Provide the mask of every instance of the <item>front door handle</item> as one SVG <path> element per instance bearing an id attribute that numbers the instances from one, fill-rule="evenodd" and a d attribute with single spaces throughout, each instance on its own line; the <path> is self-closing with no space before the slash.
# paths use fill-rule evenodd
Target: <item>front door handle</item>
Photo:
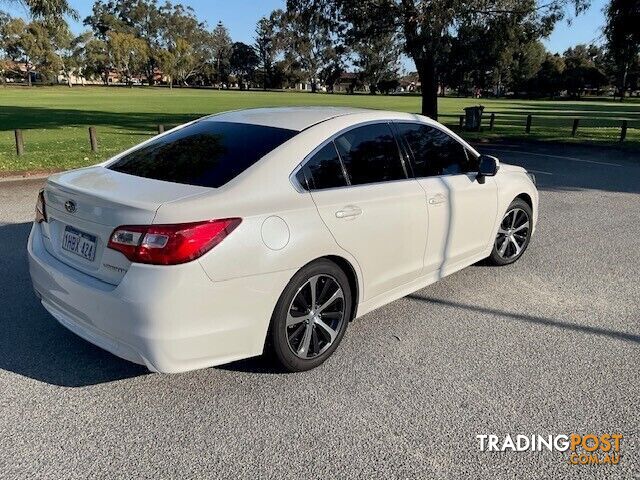
<path id="1" fill-rule="evenodd" d="M 436 194 L 435 196 L 431 197 L 427 200 L 430 205 L 436 205 L 446 203 L 447 200 L 445 196 L 441 194 Z"/>
<path id="2" fill-rule="evenodd" d="M 347 206 L 342 209 L 336 212 L 335 215 L 338 218 L 352 218 L 360 215 L 363 213 L 362 209 L 356 206 Z"/>

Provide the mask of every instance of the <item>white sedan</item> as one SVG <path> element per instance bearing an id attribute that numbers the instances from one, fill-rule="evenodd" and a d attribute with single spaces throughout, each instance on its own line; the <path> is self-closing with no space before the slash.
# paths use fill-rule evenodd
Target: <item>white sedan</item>
<path id="1" fill-rule="evenodd" d="M 109 352 L 158 372 L 179 372 L 226 363 L 272 350 L 284 369 L 294 371 L 308 370 L 324 362 L 337 348 L 350 321 L 482 259 L 499 266 L 515 262 L 527 248 L 536 224 L 538 195 L 532 176 L 520 167 L 501 164 L 493 157 L 482 155 L 443 125 L 419 115 L 357 109 L 304 107 L 243 110 L 209 116 L 159 135 L 101 164 L 51 176 L 39 196 L 34 224 L 28 242 L 30 272 L 35 290 L 44 307 L 65 327 Z"/>

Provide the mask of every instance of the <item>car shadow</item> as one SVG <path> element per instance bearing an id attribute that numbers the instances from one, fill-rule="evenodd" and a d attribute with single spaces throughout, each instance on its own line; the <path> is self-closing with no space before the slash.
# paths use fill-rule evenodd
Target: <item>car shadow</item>
<path id="1" fill-rule="evenodd" d="M 493 315 L 507 317 L 516 321 L 525 323 L 562 329 L 576 332 L 589 334 L 606 337 L 627 342 L 640 343 L 640 335 L 600 327 L 581 324 L 566 321 L 507 311 L 475 305 L 471 305 L 460 302 L 444 300 L 426 296 L 419 293 L 415 293 L 407 296 L 406 298 L 412 300 L 430 304 L 472 311 L 480 314 Z"/>
<path id="2" fill-rule="evenodd" d="M 579 145 L 557 144 L 531 141 L 523 142 L 511 140 L 507 143 L 495 141 L 490 144 L 474 144 L 479 152 L 497 156 L 502 161 L 508 164 L 521 166 L 535 174 L 537 181 L 537 188 L 541 191 L 566 192 L 588 190 L 636 194 L 640 193 L 640 164 L 637 152 L 629 151 L 620 151 L 614 148 L 591 145 Z"/>
<path id="3" fill-rule="evenodd" d="M 2 275 L 0 282 L 0 369 L 8 371 L 49 384 L 67 387 L 81 387 L 136 377 L 149 373 L 146 368 L 123 360 L 85 341 L 60 325 L 41 305 L 32 290 L 27 261 L 26 245 L 31 223 L 0 225 L 0 271 Z"/>
<path id="4" fill-rule="evenodd" d="M 243 373 L 283 375 L 288 373 L 277 365 L 276 360 L 265 354 L 260 356 L 250 358 L 237 361 L 216 367 L 217 369 L 235 372 Z"/>

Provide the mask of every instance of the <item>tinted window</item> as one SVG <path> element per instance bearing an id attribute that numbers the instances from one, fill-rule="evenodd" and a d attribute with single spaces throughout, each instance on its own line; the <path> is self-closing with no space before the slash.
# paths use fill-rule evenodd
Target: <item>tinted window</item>
<path id="1" fill-rule="evenodd" d="M 471 154 L 468 158 L 465 147 L 452 137 L 438 129 L 427 125 L 413 124 L 398 124 L 397 129 L 410 148 L 414 158 L 414 172 L 417 177 L 423 177 L 441 175 L 466 173 L 472 171 L 477 171 L 476 159 Z"/>
<path id="2" fill-rule="evenodd" d="M 388 124 L 374 124 L 360 127 L 351 130 L 337 138 L 335 143 L 340 155 L 352 185 L 356 185 L 402 179 L 406 177 L 394 136 Z"/>
<path id="3" fill-rule="evenodd" d="M 332 141 L 315 154 L 305 165 L 303 169 L 310 189 L 315 190 L 347 186 L 347 183 L 339 157 Z"/>
<path id="4" fill-rule="evenodd" d="M 173 182 L 210 187 L 220 187 L 244 171 L 265 155 L 298 133 L 292 130 L 255 125 L 204 120 L 163 136 L 122 157 L 108 168 L 113 170 L 142 177 Z"/>

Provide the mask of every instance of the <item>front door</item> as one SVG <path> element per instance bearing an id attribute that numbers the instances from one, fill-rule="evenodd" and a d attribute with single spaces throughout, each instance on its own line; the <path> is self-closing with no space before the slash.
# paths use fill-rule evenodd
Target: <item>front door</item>
<path id="1" fill-rule="evenodd" d="M 482 184 L 477 177 L 477 158 L 463 144 L 446 132 L 434 126 L 417 123 L 398 123 L 396 126 L 401 137 L 410 151 L 414 172 L 424 190 L 428 207 L 428 239 L 424 259 L 424 273 L 429 274 L 435 271 L 444 276 L 447 267 L 455 267 L 479 254 L 489 245 L 497 213 L 497 189 L 495 179 L 486 176 Z"/>

